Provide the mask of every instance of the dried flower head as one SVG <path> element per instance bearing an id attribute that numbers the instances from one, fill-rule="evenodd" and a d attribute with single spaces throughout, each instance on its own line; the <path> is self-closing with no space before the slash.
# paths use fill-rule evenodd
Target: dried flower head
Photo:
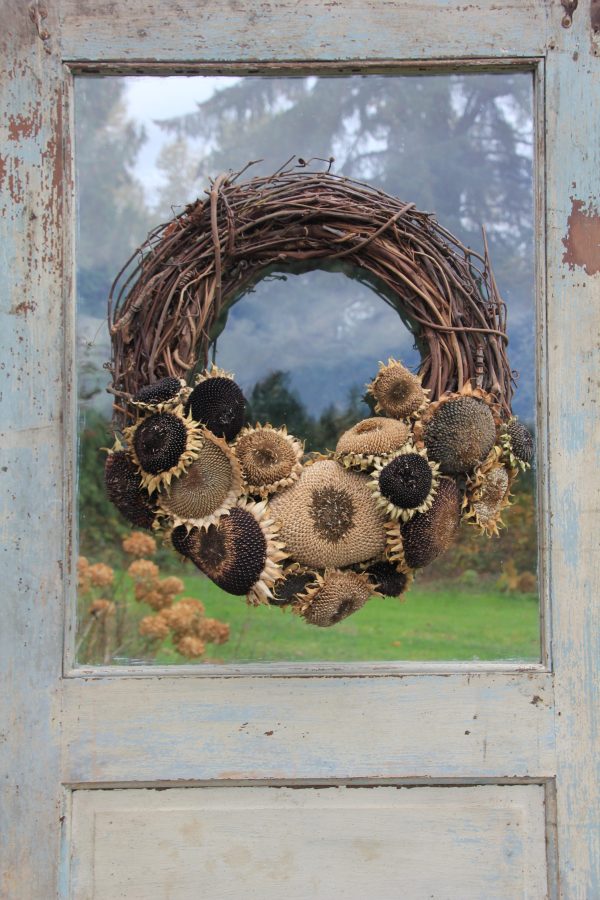
<path id="1" fill-rule="evenodd" d="M 298 482 L 274 497 L 270 504 L 272 515 L 281 525 L 281 537 L 290 555 L 301 564 L 317 569 L 341 567 L 376 558 L 382 554 L 385 546 L 385 515 L 378 508 L 371 491 L 368 476 L 344 468 L 334 460 L 321 460 L 304 468 Z"/>
<path id="2" fill-rule="evenodd" d="M 439 479 L 439 466 L 430 461 L 425 450 L 418 450 L 410 444 L 394 455 L 391 460 L 383 464 L 378 463 L 371 479 L 371 487 L 377 503 L 391 518 L 406 521 L 418 512 L 425 512 L 432 504 Z"/>
<path id="3" fill-rule="evenodd" d="M 233 452 L 226 442 L 204 429 L 196 449 L 196 458 L 185 472 L 161 492 L 158 500 L 161 511 L 167 515 L 176 527 L 183 524 L 200 528 L 205 528 L 214 523 L 234 505 L 242 490 L 242 478 L 239 464 Z"/>
<path id="4" fill-rule="evenodd" d="M 492 397 L 479 389 L 473 389 L 466 384 L 460 392 L 446 395 L 430 405 L 421 422 L 417 423 L 415 431 L 418 439 L 422 441 L 427 449 L 429 457 L 439 463 L 441 471 L 446 474 L 460 474 L 470 472 L 487 458 L 496 441 L 496 408 Z"/>
<path id="5" fill-rule="evenodd" d="M 156 551 L 156 541 L 149 535 L 142 532 L 132 532 L 129 536 L 124 538 L 122 542 L 123 550 L 130 555 L 137 557 L 141 557 L 153 555 Z"/>
<path id="6" fill-rule="evenodd" d="M 488 459 L 474 474 L 468 481 L 466 493 L 462 503 L 465 520 L 479 527 L 481 531 L 490 536 L 499 534 L 499 529 L 502 525 L 501 517 L 502 511 L 510 504 L 510 489 L 516 475 L 516 469 L 509 470 L 501 463 L 502 450 L 495 447 Z"/>
<path id="7" fill-rule="evenodd" d="M 128 568 L 127 572 L 134 581 L 147 583 L 152 582 L 159 576 L 159 568 L 156 564 L 149 560 L 143 559 L 139 559 L 133 561 Z"/>
<path id="8" fill-rule="evenodd" d="M 177 405 L 180 399 L 182 391 L 185 387 L 185 381 L 174 377 L 166 377 L 143 387 L 132 397 L 131 403 L 139 408 L 154 411 L 162 411 Z"/>
<path id="9" fill-rule="evenodd" d="M 230 625 L 213 618 L 203 618 L 198 624 L 196 628 L 196 636 L 207 643 L 218 644 L 222 644 L 228 641 L 230 634 Z"/>
<path id="10" fill-rule="evenodd" d="M 341 435 L 336 446 L 335 456 L 344 466 L 365 469 L 370 467 L 377 463 L 388 459 L 405 445 L 410 436 L 410 426 L 404 422 L 395 419 L 378 416 L 362 420 Z"/>
<path id="11" fill-rule="evenodd" d="M 176 648 L 180 654 L 188 658 L 199 658 L 205 651 L 205 644 L 200 638 L 194 635 L 184 635 L 175 641 Z"/>
<path id="12" fill-rule="evenodd" d="M 175 576 L 170 576 L 158 581 L 155 589 L 160 593 L 166 596 L 173 596 L 182 592 L 185 586 L 183 581 L 179 578 Z"/>
<path id="13" fill-rule="evenodd" d="M 503 454 L 511 469 L 520 468 L 524 471 L 530 467 L 534 452 L 534 440 L 529 430 L 514 416 L 503 427 L 500 440 Z"/>
<path id="14" fill-rule="evenodd" d="M 269 424 L 257 426 L 244 428 L 235 442 L 235 452 L 241 468 L 247 492 L 264 497 L 293 483 L 297 478 L 302 469 L 301 461 L 304 447 L 292 436 L 287 434 L 286 427 L 274 428 Z"/>
<path id="15" fill-rule="evenodd" d="M 318 575 L 315 584 L 305 593 L 296 609 L 308 623 L 321 627 L 328 627 L 338 623 L 364 606 L 368 599 L 375 593 L 367 575 L 345 570 L 326 570 L 324 576 Z"/>
<path id="16" fill-rule="evenodd" d="M 129 522 L 137 527 L 148 529 L 152 528 L 156 514 L 155 505 L 142 485 L 139 470 L 137 466 L 126 451 L 117 443 L 115 451 L 109 453 L 105 465 L 105 485 L 108 499 Z"/>
<path id="17" fill-rule="evenodd" d="M 427 391 L 423 389 L 420 377 L 412 373 L 400 362 L 390 357 L 387 364 L 381 363 L 378 374 L 368 386 L 368 391 L 376 401 L 375 410 L 393 418 L 400 419 L 418 415 L 428 405 Z"/>
<path id="18" fill-rule="evenodd" d="M 405 593 L 414 579 L 411 573 L 398 570 L 392 563 L 385 561 L 380 561 L 373 564 L 366 569 L 366 573 L 369 577 L 371 583 L 379 593 L 386 597 L 399 597 Z"/>
<path id="19" fill-rule="evenodd" d="M 429 511 L 422 513 L 418 513 L 408 521 L 401 524 L 392 523 L 388 524 L 388 557 L 400 570 L 423 568 L 447 550 L 457 540 L 460 523 L 460 510 L 461 502 L 460 493 L 455 482 L 451 478 L 441 477 L 437 492 Z"/>
<path id="20" fill-rule="evenodd" d="M 196 628 L 203 615 L 204 610 L 202 604 L 198 605 L 190 600 L 183 600 L 173 604 L 170 608 L 162 610 L 161 615 L 175 634 L 177 636 L 194 633 L 196 632 Z"/>
<path id="21" fill-rule="evenodd" d="M 87 568 L 87 574 L 92 585 L 96 587 L 106 587 L 112 585 L 114 580 L 114 572 L 111 567 L 103 563 L 95 563 Z"/>
<path id="22" fill-rule="evenodd" d="M 135 424 L 123 431 L 130 445 L 130 451 L 134 460 L 138 465 L 142 484 L 150 494 L 163 485 L 169 485 L 173 478 L 179 477 L 195 459 L 200 442 L 200 429 L 190 416 L 184 414 L 183 407 L 179 405 L 167 411 L 151 413 L 139 419 Z"/>
<path id="23" fill-rule="evenodd" d="M 249 603 L 266 603 L 271 595 L 271 588 L 281 573 L 281 561 L 287 555 L 282 552 L 283 546 L 278 539 L 278 530 L 267 511 L 266 502 L 256 503 L 241 500 L 229 513 L 205 530 L 193 529 L 186 535 L 175 528 L 171 535 L 172 545 L 195 563 L 214 583 L 232 595 L 246 595 Z"/>
<path id="24" fill-rule="evenodd" d="M 195 421 L 205 426 L 216 436 L 229 441 L 233 440 L 242 428 L 245 417 L 246 401 L 240 388 L 227 373 L 223 374 L 214 374 L 213 371 L 201 376 L 191 393 L 187 402 L 186 409 Z"/>
<path id="25" fill-rule="evenodd" d="M 150 615 L 141 619 L 139 623 L 138 630 L 140 635 L 146 637 L 153 639 L 164 639 L 169 633 L 169 626 L 163 615 Z"/>
<path id="26" fill-rule="evenodd" d="M 282 607 L 301 601 L 305 595 L 308 587 L 313 585 L 316 581 L 317 573 L 297 563 L 292 563 L 283 570 L 281 578 L 275 584 L 272 592 L 273 596 L 269 601 L 270 605 Z"/>
<path id="27" fill-rule="evenodd" d="M 114 602 L 103 598 L 98 598 L 93 601 L 88 610 L 90 615 L 91 616 L 98 620 L 103 620 L 110 616 L 114 615 L 116 608 Z"/>
<path id="28" fill-rule="evenodd" d="M 80 556 L 77 563 L 77 584 L 80 591 L 85 592 L 89 589 L 91 585 L 89 571 L 90 565 L 86 557 Z"/>
<path id="29" fill-rule="evenodd" d="M 173 595 L 167 595 L 156 590 L 153 585 L 147 585 L 143 584 L 136 585 L 136 598 L 139 602 L 143 602 L 157 611 L 165 609 L 171 606 L 173 601 Z"/>

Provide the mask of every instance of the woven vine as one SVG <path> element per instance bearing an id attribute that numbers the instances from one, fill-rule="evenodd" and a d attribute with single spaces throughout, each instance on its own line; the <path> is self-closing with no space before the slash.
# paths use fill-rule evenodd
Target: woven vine
<path id="1" fill-rule="evenodd" d="M 344 264 L 369 281 L 410 327 L 422 355 L 419 372 L 432 400 L 470 384 L 495 396 L 504 419 L 509 418 L 513 390 L 512 375 L 506 353 L 506 311 L 491 270 L 484 233 L 484 256 L 471 251 L 437 222 L 434 216 L 368 185 L 327 172 L 283 170 L 272 175 L 240 181 L 242 173 L 218 175 L 204 198 L 190 204 L 175 218 L 155 229 L 122 269 L 110 293 L 109 323 L 112 346 L 111 370 L 116 422 L 123 425 L 132 416 L 124 403 L 143 386 L 167 376 L 187 378 L 208 362 L 209 350 L 229 306 L 264 275 L 278 268 L 322 268 Z"/>

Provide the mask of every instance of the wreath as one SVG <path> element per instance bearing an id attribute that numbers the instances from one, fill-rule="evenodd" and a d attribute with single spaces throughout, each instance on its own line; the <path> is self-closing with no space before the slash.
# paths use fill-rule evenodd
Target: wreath
<path id="1" fill-rule="evenodd" d="M 447 550 L 456 539 L 461 519 L 490 535 L 497 534 L 518 471 L 529 466 L 533 453 L 532 436 L 511 413 L 513 379 L 506 353 L 506 308 L 497 291 L 484 234 L 484 256 L 467 249 L 429 214 L 365 184 L 331 173 L 289 170 L 241 181 L 241 173 L 217 176 L 203 198 L 154 231 L 124 267 L 110 292 L 109 307 L 116 442 L 106 461 L 105 482 L 109 498 L 132 525 L 164 532 L 170 545 L 228 593 L 247 597 L 248 603 L 289 607 L 311 624 L 329 627 L 359 609 L 374 595 L 401 596 L 408 588 L 415 573 Z M 302 439 L 268 423 L 246 423 L 244 396 L 233 375 L 208 363 L 210 348 L 231 304 L 273 268 L 292 265 L 313 268 L 335 265 L 342 259 L 372 281 L 413 332 L 422 360 L 416 375 L 395 358 L 380 364 L 366 390 L 373 414 L 340 435 L 336 447 L 326 454 L 305 454 Z"/>

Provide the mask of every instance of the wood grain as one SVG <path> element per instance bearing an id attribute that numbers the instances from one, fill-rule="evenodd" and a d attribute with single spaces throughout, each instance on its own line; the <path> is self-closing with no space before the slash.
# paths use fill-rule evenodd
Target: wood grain
<path id="1" fill-rule="evenodd" d="M 195 900 L 200 896 L 231 900 L 259 898 L 263 900 L 331 900 L 335 897 L 347 900 L 422 900 L 433 897 L 442 900 L 542 900 L 547 897 L 544 849 L 544 796 L 542 786 L 533 786 L 395 789 L 388 787 L 350 789 L 216 788 L 159 791 L 76 791 L 74 797 L 74 850 L 77 860 L 72 882 L 72 900 L 168 900 Z"/>
<path id="2" fill-rule="evenodd" d="M 63 781 L 73 785 L 168 782 L 220 779 L 231 781 L 254 779 L 438 778 L 445 779 L 552 777 L 554 770 L 552 683 L 549 674 L 412 676 L 397 678 L 262 678 L 209 679 L 188 677 L 69 679 L 65 684 L 64 762 Z"/>
<path id="3" fill-rule="evenodd" d="M 48 11 L 39 33 L 25 3 L 8 0 L 2 4 L 0 36 L 0 389 L 2 412 L 0 420 L 0 541 L 2 548 L 2 623 L 0 630 L 0 768 L 2 772 L 0 807 L 0 896 L 9 900 L 37 900 L 54 897 L 58 889 L 62 796 L 59 766 L 60 734 L 60 685 L 62 636 L 64 551 L 63 460 L 63 296 L 69 285 L 63 230 L 68 207 L 69 179 L 63 165 L 61 122 L 63 118 L 63 70 L 46 32 L 57 35 L 58 21 L 55 9 Z"/>
<path id="4" fill-rule="evenodd" d="M 544 55 L 548 34 L 549 4 L 543 0 L 513 0 L 501 3 L 485 0 L 465 4 L 443 0 L 393 0 L 338 0 L 297 2 L 293 0 L 267 0 L 258 4 L 252 0 L 206 0 L 200 5 L 194 0 L 181 0 L 175 5 L 133 0 L 129 2 L 62 0 L 63 55 L 66 60 L 211 61 L 223 62 L 275 60 L 425 60 L 435 58 L 528 57 Z M 562 11 L 559 5 L 554 17 L 559 24 Z"/>
<path id="5" fill-rule="evenodd" d="M 590 3 L 579 3 L 571 29 L 563 31 L 562 46 L 547 59 L 547 274 L 548 296 L 547 372 L 550 529 L 550 575 L 553 665 L 555 670 L 557 751 L 557 811 L 561 896 L 568 898 L 600 898 L 600 603 L 600 375 L 600 152 L 600 135 L 597 111 L 600 100 L 600 58 L 590 39 Z M 589 242 L 573 246 L 569 221 L 574 207 L 580 200 L 585 210 Z"/>

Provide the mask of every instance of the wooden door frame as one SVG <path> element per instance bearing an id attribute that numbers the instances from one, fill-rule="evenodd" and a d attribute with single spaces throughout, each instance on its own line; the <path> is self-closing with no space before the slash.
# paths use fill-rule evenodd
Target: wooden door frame
<path id="1" fill-rule="evenodd" d="M 194 0 L 181 0 L 175 16 L 168 5 L 141 2 L 64 0 L 27 3 L 5 0 L 0 44 L 3 51 L 0 227 L 5 265 L 0 275 L 3 357 L 2 485 L 6 599 L 0 641 L 0 664 L 5 673 L 0 753 L 6 760 L 0 821 L 6 840 L 0 863 L 0 894 L 21 900 L 68 896 L 69 808 L 71 788 L 211 783 L 509 783 L 535 781 L 546 785 L 549 840 L 556 833 L 559 851 L 549 850 L 554 892 L 563 897 L 600 897 L 598 665 L 600 661 L 597 546 L 599 495 L 597 373 L 600 267 L 600 140 L 592 103 L 600 88 L 600 43 L 592 0 L 582 0 L 571 16 L 558 0 L 529 0 L 504 6 L 491 0 L 467 4 L 412 0 L 350 0 L 340 5 L 280 0 L 259 14 L 251 0 L 229 5 L 207 0 L 200 13 Z M 72 73 L 259 72 L 273 72 L 378 70 L 406 65 L 416 72 L 518 65 L 535 68 L 539 118 L 536 217 L 538 225 L 538 322 L 543 334 L 538 343 L 542 590 L 545 601 L 543 663 L 532 666 L 459 664 L 271 667 L 199 674 L 196 670 L 75 670 L 72 665 L 74 526 L 74 366 L 72 112 L 69 87 Z M 175 698 L 181 715 L 175 732 L 180 755 L 175 766 L 155 752 L 162 728 L 173 727 L 172 706 Z M 365 734 L 341 755 L 329 723 L 335 714 L 337 734 Z M 242 709 L 252 729 L 240 737 L 239 714 Z M 483 710 L 474 728 L 465 727 L 474 707 Z M 303 732 L 296 712 L 311 711 Z M 279 722 L 277 743 L 264 736 Z M 209 750 L 217 740 L 224 753 Z"/>

